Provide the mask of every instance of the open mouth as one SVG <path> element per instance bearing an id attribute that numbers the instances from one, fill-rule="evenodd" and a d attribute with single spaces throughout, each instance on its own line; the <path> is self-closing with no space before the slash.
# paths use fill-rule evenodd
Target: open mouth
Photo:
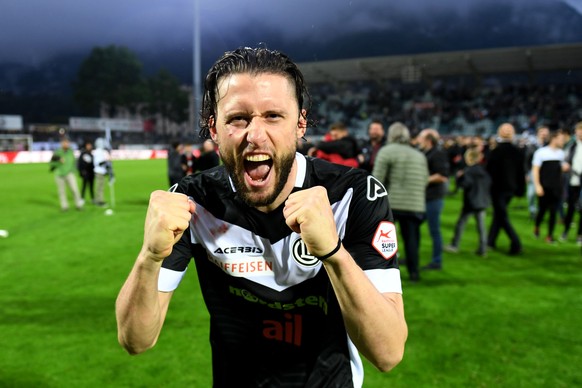
<path id="1" fill-rule="evenodd" d="M 246 155 L 244 162 L 244 168 L 246 173 L 251 180 L 256 183 L 260 183 L 265 181 L 269 175 L 273 164 L 273 160 L 267 155 L 261 154 L 256 155 Z"/>

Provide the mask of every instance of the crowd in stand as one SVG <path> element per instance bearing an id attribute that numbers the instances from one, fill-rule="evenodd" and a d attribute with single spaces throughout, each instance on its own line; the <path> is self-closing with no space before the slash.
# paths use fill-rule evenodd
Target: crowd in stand
<path id="1" fill-rule="evenodd" d="M 441 135 L 462 134 L 492 136 L 501 123 L 510 122 L 514 124 L 517 132 L 534 131 L 544 120 L 559 121 L 572 125 L 581 119 L 580 107 L 581 85 L 564 83 L 530 85 L 523 83 L 505 85 L 496 78 L 490 78 L 479 87 L 468 83 L 439 81 L 428 88 L 424 85 L 395 84 L 391 82 L 366 82 L 339 84 L 311 85 L 311 91 L 314 102 L 314 112 L 320 123 L 319 134 L 323 134 L 332 122 L 341 121 L 351 128 L 355 137 L 364 137 L 367 124 L 373 119 L 389 122 L 403 122 L 415 136 L 422 128 L 436 128 Z"/>

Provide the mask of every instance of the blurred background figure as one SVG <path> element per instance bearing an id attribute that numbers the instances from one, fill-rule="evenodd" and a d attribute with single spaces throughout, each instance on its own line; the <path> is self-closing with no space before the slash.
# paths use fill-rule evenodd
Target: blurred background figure
<path id="1" fill-rule="evenodd" d="M 570 167 L 570 174 L 568 183 L 567 198 L 567 212 L 564 221 L 564 230 L 561 239 L 566 241 L 575 214 L 577 209 L 578 215 L 577 238 L 577 244 L 582 246 L 582 202 L 581 198 L 582 174 L 582 122 L 578 122 L 575 127 L 575 134 L 574 138 L 566 152 L 567 153 L 566 160 Z"/>
<path id="2" fill-rule="evenodd" d="M 441 230 L 441 215 L 444 205 L 444 199 L 448 191 L 448 186 L 449 166 L 447 154 L 440 147 L 439 142 L 440 136 L 436 130 L 430 128 L 420 131 L 418 138 L 419 146 L 427 158 L 429 175 L 428 182 L 426 189 L 426 216 L 430 234 L 432 241 L 432 254 L 430 263 L 426 265 L 423 269 L 428 270 L 440 270 L 442 267 L 442 260 L 443 242 Z"/>
<path id="3" fill-rule="evenodd" d="M 206 139 L 203 143 L 200 149 L 200 155 L 196 162 L 196 171 L 203 171 L 217 166 L 221 163 L 214 143 L 211 139 Z"/>
<path id="4" fill-rule="evenodd" d="M 403 241 L 406 258 L 398 261 L 406 263 L 410 280 L 414 282 L 420 280 L 419 267 L 420 228 L 424 219 L 426 207 L 425 197 L 428 180 L 428 165 L 425 155 L 410 145 L 410 133 L 407 127 L 397 121 L 388 128 L 387 144 L 378 151 L 372 174 L 383 184 L 388 192 L 389 200 L 395 222 L 398 223 Z"/>
<path id="5" fill-rule="evenodd" d="M 450 245 L 445 247 L 445 251 L 453 253 L 458 252 L 459 244 L 467 222 L 471 214 L 475 217 L 479 239 L 479 244 L 476 253 L 481 256 L 486 256 L 487 248 L 487 236 L 485 226 L 486 210 L 490 204 L 490 195 L 491 179 L 488 173 L 480 163 L 483 159 L 483 153 L 477 146 L 466 151 L 464 155 L 464 159 L 466 167 L 462 170 L 458 171 L 456 179 L 459 187 L 463 189 L 463 204 L 460 216 L 456 222 L 454 236 Z"/>
<path id="6" fill-rule="evenodd" d="M 179 182 L 184 176 L 184 171 L 182 167 L 182 145 L 179 141 L 173 140 L 171 146 L 168 151 L 167 163 L 167 167 L 169 183 L 170 187 Z"/>
<path id="7" fill-rule="evenodd" d="M 62 211 L 69 211 L 69 203 L 67 197 L 66 187 L 68 187 L 73 196 L 73 200 L 77 210 L 82 210 L 84 202 L 79 193 L 77 181 L 75 174 L 76 170 L 76 159 L 68 138 L 63 137 L 60 142 L 60 148 L 54 151 L 53 155 L 50 162 L 50 170 L 54 171 L 60 205 Z"/>
<path id="8" fill-rule="evenodd" d="M 491 151 L 486 168 L 491 178 L 491 197 L 493 209 L 493 216 L 489 230 L 487 244 L 489 248 L 496 249 L 497 238 L 502 229 L 510 239 L 509 255 L 516 255 L 522 253 L 522 245 L 519 237 L 512 225 L 509 217 L 508 206 L 514 196 L 523 196 L 525 192 L 525 166 L 524 155 L 520 149 L 513 143 L 515 132 L 513 125 L 504 122 L 498 129 L 497 146 Z"/>
<path id="9" fill-rule="evenodd" d="M 95 199 L 94 192 L 94 178 L 95 180 L 94 170 L 93 153 L 92 155 L 93 146 L 90 141 L 86 141 L 80 153 L 79 157 L 77 161 L 77 167 L 82 180 L 81 197 L 84 201 L 86 189 L 89 191 L 90 198 L 93 203 Z"/>
<path id="10" fill-rule="evenodd" d="M 350 134 L 347 126 L 341 122 L 337 122 L 332 124 L 329 131 L 324 140 L 319 143 L 308 151 L 308 155 L 317 157 L 329 161 L 333 163 L 340 164 L 352 167 L 359 167 L 359 162 L 357 158 L 360 152 L 357 140 L 352 136 Z"/>
<path id="11" fill-rule="evenodd" d="M 382 122 L 375 120 L 368 125 L 368 139 L 361 149 L 361 153 L 358 157 L 361 168 L 369 172 L 373 171 L 374 164 L 377 153 L 384 144 L 386 140 L 385 137 L 385 131 Z"/>
<path id="12" fill-rule="evenodd" d="M 456 194 L 459 188 L 457 184 L 456 177 L 457 172 L 461 170 L 464 166 L 463 159 L 463 155 L 466 149 L 463 147 L 464 137 L 458 136 L 454 138 L 450 138 L 445 141 L 444 148 L 447 154 L 448 159 L 449 163 L 449 169 L 450 177 L 454 179 L 449 183 L 449 194 L 453 195 Z"/>
<path id="13" fill-rule="evenodd" d="M 185 176 L 193 174 L 196 171 L 195 166 L 196 160 L 196 156 L 194 155 L 192 146 L 190 143 L 186 143 L 183 148 L 183 152 L 181 158 L 181 165 Z"/>
<path id="14" fill-rule="evenodd" d="M 97 138 L 95 142 L 95 149 L 93 153 L 94 169 L 96 183 L 95 198 L 95 205 L 102 207 L 106 205 L 104 198 L 105 178 L 108 173 L 108 163 L 110 163 L 110 156 L 109 152 L 105 148 L 105 140 L 102 138 Z"/>
<path id="15" fill-rule="evenodd" d="M 536 194 L 538 199 L 538 212 L 535 220 L 534 235 L 540 237 L 540 227 L 545 215 L 546 211 L 549 212 L 548 228 L 545 240 L 548 243 L 555 243 L 554 232 L 556 221 L 556 216 L 563 191 L 563 172 L 568 171 L 570 166 L 565 162 L 565 153 L 563 149 L 564 143 L 564 137 L 562 129 L 557 129 L 550 132 L 549 144 L 539 149 L 534 153 L 532 163 L 532 176 Z"/>
<path id="16" fill-rule="evenodd" d="M 534 141 L 529 142 L 525 150 L 526 154 L 525 159 L 527 176 L 526 177 L 527 186 L 526 191 L 529 212 L 531 220 L 535 220 L 538 211 L 536 194 L 532 176 L 532 161 L 533 155 L 538 149 L 547 145 L 549 141 L 549 128 L 545 125 L 538 127 Z"/>

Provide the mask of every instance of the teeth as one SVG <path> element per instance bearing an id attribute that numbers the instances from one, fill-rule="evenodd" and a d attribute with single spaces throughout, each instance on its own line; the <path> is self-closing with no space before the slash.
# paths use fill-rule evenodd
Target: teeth
<path id="1" fill-rule="evenodd" d="M 266 155 L 249 155 L 245 158 L 247 161 L 254 162 L 260 162 L 265 161 L 270 159 L 270 157 Z"/>

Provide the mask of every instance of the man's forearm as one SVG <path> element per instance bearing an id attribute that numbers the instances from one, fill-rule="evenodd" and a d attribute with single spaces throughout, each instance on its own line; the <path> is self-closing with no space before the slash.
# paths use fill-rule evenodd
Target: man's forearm
<path id="1" fill-rule="evenodd" d="M 541 186 L 540 183 L 540 179 L 539 175 L 540 167 L 538 166 L 532 166 L 532 180 L 535 187 Z"/>
<path id="2" fill-rule="evenodd" d="M 407 327 L 404 316 L 402 300 L 400 294 L 392 294 L 388 297 L 380 293 L 374 286 L 346 250 L 342 249 L 333 257 L 324 262 L 325 267 L 330 278 L 340 305 L 348 334 L 360 352 L 381 371 L 388 371 L 400 362 L 403 356 L 404 346 L 407 336 Z"/>
<path id="3" fill-rule="evenodd" d="M 120 343 L 129 353 L 134 354 L 140 353 L 150 348 L 154 345 L 161 330 L 163 313 L 160 307 L 157 285 L 161 262 L 155 262 L 146 258 L 144 254 L 140 253 L 128 278 L 119 293 L 116 303 L 116 313 L 118 329 L 118 339 Z"/>
<path id="4" fill-rule="evenodd" d="M 448 181 L 448 178 L 438 173 L 436 173 L 429 176 L 429 183 L 443 183 Z"/>

